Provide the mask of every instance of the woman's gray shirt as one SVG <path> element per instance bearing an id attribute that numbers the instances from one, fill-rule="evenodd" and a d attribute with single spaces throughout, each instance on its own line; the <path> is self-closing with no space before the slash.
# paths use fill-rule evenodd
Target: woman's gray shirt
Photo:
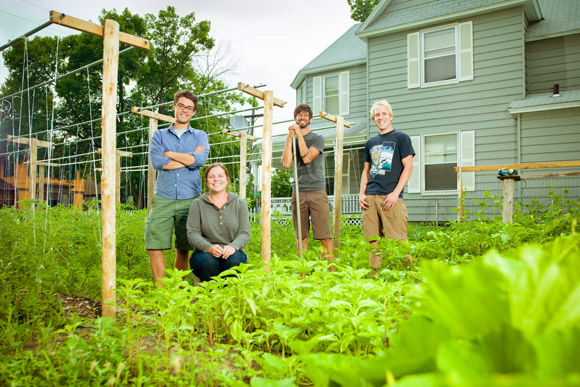
<path id="1" fill-rule="evenodd" d="M 228 200 L 220 210 L 213 204 L 209 198 L 209 194 L 205 193 L 193 201 L 190 207 L 187 223 L 187 236 L 190 244 L 194 250 L 206 252 L 211 246 L 216 244 L 222 246 L 229 245 L 238 250 L 243 250 L 244 246 L 249 242 L 251 231 L 248 209 L 246 202 L 234 193 L 228 193 Z"/>

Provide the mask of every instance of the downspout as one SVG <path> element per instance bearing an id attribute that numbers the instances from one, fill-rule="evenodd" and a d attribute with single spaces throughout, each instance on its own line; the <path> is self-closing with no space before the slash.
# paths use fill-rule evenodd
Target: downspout
<path id="1" fill-rule="evenodd" d="M 371 134 L 369 120 L 370 122 L 370 66 L 369 57 L 370 45 L 369 38 L 365 39 L 367 46 L 366 71 L 366 82 L 367 82 L 366 86 L 367 90 L 366 95 L 367 102 L 366 107 L 367 105 L 366 112 L 366 124 L 367 128 L 366 132 L 366 138 L 365 143 L 369 139 Z"/>

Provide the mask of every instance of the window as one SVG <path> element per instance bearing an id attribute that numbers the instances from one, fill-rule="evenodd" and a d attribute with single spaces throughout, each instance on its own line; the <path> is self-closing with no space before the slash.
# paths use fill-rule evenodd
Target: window
<path id="1" fill-rule="evenodd" d="M 426 135 L 424 138 L 424 160 L 425 182 L 425 191 L 434 191 L 455 190 L 457 187 L 457 177 L 454 168 L 457 167 L 457 134 L 434 135 Z"/>
<path id="2" fill-rule="evenodd" d="M 408 61 L 408 88 L 424 87 L 465 81 L 473 79 L 473 49 L 472 22 L 467 22 L 435 29 L 425 30 L 407 35 Z"/>
<path id="3" fill-rule="evenodd" d="M 322 109 L 328 113 L 335 115 L 339 115 L 339 79 L 338 75 L 323 77 L 324 83 L 323 104 Z"/>
<path id="4" fill-rule="evenodd" d="M 423 33 L 423 79 L 424 84 L 442 81 L 456 80 L 456 32 L 454 27 L 441 30 Z"/>
<path id="5" fill-rule="evenodd" d="M 413 172 L 409 181 L 407 192 L 412 193 L 437 194 L 452 194 L 457 192 L 457 174 L 454 167 L 461 166 L 473 166 L 475 158 L 475 131 L 464 131 L 462 132 L 452 132 L 411 136 L 412 144 L 416 154 L 413 160 Z M 462 177 L 463 188 L 468 191 L 475 191 L 475 177 L 474 172 L 463 172 Z"/>
<path id="6" fill-rule="evenodd" d="M 349 114 L 349 71 L 329 75 L 313 77 L 313 103 L 312 107 L 315 118 L 321 110 L 331 114 L 344 116 Z"/>

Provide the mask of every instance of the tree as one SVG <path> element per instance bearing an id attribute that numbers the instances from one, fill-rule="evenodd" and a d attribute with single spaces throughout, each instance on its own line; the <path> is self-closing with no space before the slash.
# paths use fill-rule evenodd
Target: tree
<path id="1" fill-rule="evenodd" d="M 194 12 L 182 17 L 175 13 L 175 8 L 170 6 L 156 15 L 148 14 L 143 17 L 125 10 L 121 13 L 103 10 L 100 19 L 101 24 L 105 18 L 119 21 L 121 31 L 150 39 L 151 51 L 134 49 L 119 56 L 117 138 L 117 147 L 143 154 L 129 159 L 123 159 L 123 166 L 147 165 L 146 145 L 148 141 L 147 132 L 139 129 L 148 126 L 143 118 L 127 113 L 132 106 L 148 106 L 171 101 L 174 92 L 181 89 L 190 89 L 199 95 L 228 88 L 220 77 L 232 70 L 234 62 L 225 60 L 223 52 L 211 53 L 216 43 L 209 35 L 210 21 L 196 22 Z M 37 89 L 35 93 L 17 98 L 10 115 L 2 114 L 2 119 L 10 118 L 12 122 L 2 126 L 2 138 L 6 136 L 6 128 L 14 126 L 14 119 L 18 120 L 19 135 L 43 132 L 38 138 L 48 140 L 47 125 L 52 115 L 52 102 L 55 101 L 54 127 L 70 126 L 56 132 L 52 142 L 60 143 L 52 157 L 93 153 L 100 145 L 101 123 L 88 121 L 100 117 L 102 77 L 100 65 L 60 79 L 53 86 Z M 28 41 L 22 41 L 2 53 L 10 74 L 0 88 L 3 96 L 54 78 L 55 70 L 55 52 L 58 59 L 57 75 L 71 71 L 102 58 L 102 39 L 88 34 L 78 34 L 59 39 L 52 37 L 42 38 L 36 37 Z M 228 116 L 215 116 L 216 112 L 227 112 L 247 101 L 240 93 L 219 93 L 200 99 L 196 116 L 203 118 L 192 122 L 192 126 L 206 131 L 210 137 L 210 143 L 218 143 L 232 140 L 220 133 L 222 128 L 229 127 Z M 239 144 L 230 146 L 217 146 L 211 148 L 211 157 L 232 157 L 224 162 L 239 162 Z M 130 173 L 130 189 L 137 203 L 144 203 L 143 173 Z M 162 114 L 173 115 L 170 107 L 159 109 Z M 69 174 L 73 177 L 76 173 L 75 165 Z M 92 159 L 92 155 L 83 157 L 85 161 Z M 75 162 L 84 160 L 75 156 Z M 21 115 L 14 118 L 15 111 Z"/>
<path id="2" fill-rule="evenodd" d="M 274 169 L 272 175 L 271 185 L 272 193 L 272 197 L 288 197 L 292 196 L 292 189 L 293 173 L 291 169 Z"/>
<path id="3" fill-rule="evenodd" d="M 351 19 L 356 20 L 354 21 L 364 22 L 371 13 L 376 5 L 381 1 L 379 0 L 347 0 L 351 10 Z"/>

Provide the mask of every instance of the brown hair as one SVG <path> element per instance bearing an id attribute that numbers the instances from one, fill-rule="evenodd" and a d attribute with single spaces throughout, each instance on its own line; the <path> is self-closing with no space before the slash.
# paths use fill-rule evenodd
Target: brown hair
<path id="1" fill-rule="evenodd" d="M 213 169 L 217 167 L 218 167 L 222 168 L 225 172 L 226 177 L 229 183 L 230 179 L 228 170 L 224 164 L 220 163 L 214 163 L 207 167 L 207 168 L 205 172 L 205 176 L 206 180 L 207 180 L 209 172 Z"/>
<path id="2" fill-rule="evenodd" d="M 296 119 L 296 117 L 300 112 L 304 111 L 308 112 L 310 120 L 313 116 L 313 113 L 309 105 L 307 104 L 302 103 L 302 104 L 297 105 L 294 111 L 294 119 Z"/>
<path id="3" fill-rule="evenodd" d="M 174 104 L 177 104 L 179 98 L 184 97 L 191 100 L 194 104 L 194 113 L 197 109 L 198 101 L 198 97 L 190 91 L 188 90 L 179 90 L 181 91 L 177 91 L 174 95 Z"/>

